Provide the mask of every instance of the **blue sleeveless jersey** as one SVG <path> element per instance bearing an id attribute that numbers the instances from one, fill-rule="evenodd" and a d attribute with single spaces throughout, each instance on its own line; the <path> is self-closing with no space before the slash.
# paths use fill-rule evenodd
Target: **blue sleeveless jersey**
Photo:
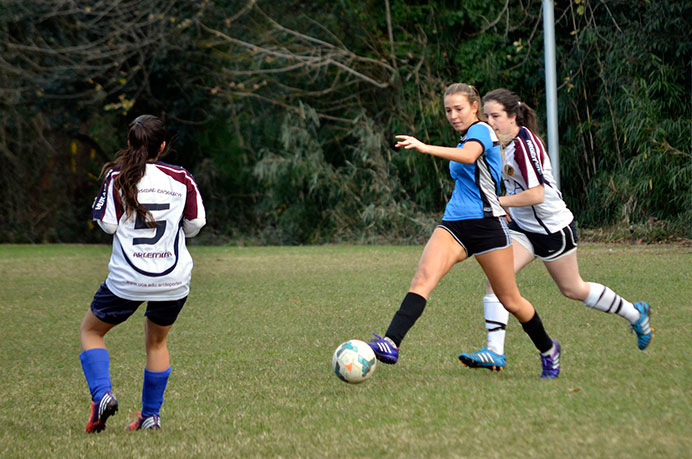
<path id="1" fill-rule="evenodd" d="M 466 164 L 450 161 L 450 173 L 455 182 L 455 187 L 451 198 L 446 207 L 443 219 L 451 221 L 505 216 L 505 212 L 499 204 L 498 197 L 500 186 L 502 159 L 501 150 L 498 139 L 494 131 L 487 123 L 479 121 L 470 126 L 466 133 L 462 136 L 456 148 L 462 147 L 465 143 L 473 141 L 482 145 L 484 151 L 473 164 Z"/>

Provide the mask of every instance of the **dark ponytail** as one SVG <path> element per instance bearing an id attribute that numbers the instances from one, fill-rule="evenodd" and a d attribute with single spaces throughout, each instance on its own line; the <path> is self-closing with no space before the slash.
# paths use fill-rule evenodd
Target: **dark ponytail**
<path id="1" fill-rule="evenodd" d="M 127 218 L 134 212 L 138 218 L 147 222 L 148 226 L 153 227 L 155 222 L 149 211 L 137 200 L 137 185 L 143 176 L 145 172 L 147 162 L 155 160 L 161 155 L 160 148 L 165 139 L 166 131 L 163 122 L 157 117 L 150 115 L 142 115 L 131 122 L 128 134 L 128 148 L 118 152 L 114 161 L 103 166 L 102 175 L 116 167 L 120 167 L 120 172 L 114 182 L 115 189 L 121 193 Z"/>
<path id="2" fill-rule="evenodd" d="M 516 94 L 504 88 L 489 91 L 483 98 L 483 103 L 490 101 L 494 101 L 502 105 L 504 110 L 508 116 L 516 115 L 516 121 L 517 125 L 525 127 L 538 136 L 536 112 L 525 103 L 520 101 Z"/>

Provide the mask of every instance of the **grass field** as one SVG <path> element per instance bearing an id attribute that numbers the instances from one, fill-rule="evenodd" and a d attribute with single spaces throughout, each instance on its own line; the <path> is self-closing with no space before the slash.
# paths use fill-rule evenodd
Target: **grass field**
<path id="1" fill-rule="evenodd" d="M 555 457 L 691 457 L 692 439 L 692 248 L 680 246 L 615 246 L 582 244 L 580 255 L 582 277 L 606 284 L 630 300 L 647 300 L 652 306 L 655 338 L 648 350 L 640 352 L 626 322 L 563 298 L 540 263 L 533 263 L 518 278 L 522 293 L 537 306 L 548 331 L 563 344 L 562 372 L 558 380 L 540 380 L 540 358 L 516 321 L 511 318 L 506 349 L 509 366 L 501 374 L 461 367 L 456 354 L 481 347 L 485 339 L 482 311 L 483 276 L 474 259 L 456 266 L 433 293 L 426 311 L 404 341 L 400 361 L 396 366 L 379 365 L 371 379 L 360 385 L 346 385 L 331 373 L 330 360 L 336 346 L 349 338 L 369 340 L 371 332 L 383 332 L 405 293 L 421 252 L 421 247 L 347 246 L 240 248 L 230 247 L 191 247 L 195 264 L 191 295 L 169 338 L 173 369 L 162 413 L 162 432 L 126 432 L 130 412 L 139 411 L 144 360 L 143 310 L 108 335 L 113 387 L 121 407 L 102 434 L 84 434 L 90 399 L 79 361 L 79 325 L 95 291 L 106 275 L 110 246 L 0 246 L 0 457 Z"/>

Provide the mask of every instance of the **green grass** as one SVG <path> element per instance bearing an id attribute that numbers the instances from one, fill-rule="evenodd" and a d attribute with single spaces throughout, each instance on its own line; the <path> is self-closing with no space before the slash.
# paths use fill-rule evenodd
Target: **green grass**
<path id="1" fill-rule="evenodd" d="M 425 313 L 403 342 L 401 361 L 395 366 L 378 365 L 372 378 L 359 386 L 342 383 L 331 372 L 330 359 L 336 346 L 350 338 L 369 339 L 371 332 L 383 332 L 406 292 L 422 249 L 418 247 L 339 246 L 238 248 L 230 247 L 191 247 L 195 263 L 191 295 L 169 338 L 173 370 L 162 411 L 161 433 L 125 432 L 129 413 L 139 410 L 144 359 L 143 310 L 108 335 L 113 386 L 121 407 L 102 434 L 86 435 L 83 431 L 89 408 L 89 394 L 79 362 L 79 325 L 96 289 L 106 276 L 111 247 L 70 245 L 44 246 L 0 246 L 0 457 L 327 457 L 689 457 L 692 446 L 692 248 L 679 246 L 616 246 L 583 244 L 579 251 L 583 279 L 602 282 L 632 301 L 643 299 L 652 304 L 656 337 L 648 350 L 640 352 L 625 320 L 596 311 L 561 296 L 540 262 L 533 263 L 518 278 L 522 293 L 537 306 L 548 331 L 563 344 L 563 372 L 558 380 L 541 380 L 539 356 L 515 320 L 511 318 L 506 346 L 508 365 L 503 373 L 467 369 L 458 363 L 456 354 L 483 346 L 485 338 L 482 312 L 483 276 L 474 259 L 456 266 L 433 293 Z"/>

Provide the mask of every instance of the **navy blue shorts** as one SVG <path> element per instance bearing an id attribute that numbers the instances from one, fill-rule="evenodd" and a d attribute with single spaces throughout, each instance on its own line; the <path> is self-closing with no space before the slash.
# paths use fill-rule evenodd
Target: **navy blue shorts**
<path id="1" fill-rule="evenodd" d="M 488 252 L 492 250 L 505 248 L 511 246 L 511 239 L 504 218 L 492 217 L 485 218 L 454 221 L 447 221 L 443 220 L 438 226 L 448 231 L 466 251 L 468 257 Z"/>
<path id="2" fill-rule="evenodd" d="M 110 291 L 104 282 L 95 294 L 91 306 L 91 310 L 96 317 L 104 322 L 111 324 L 120 324 L 129 318 L 138 308 L 145 301 L 129 300 L 118 297 Z M 160 326 L 168 326 L 173 324 L 176 320 L 186 301 L 187 297 L 178 300 L 162 301 L 148 301 L 145 316 L 154 323 Z"/>

